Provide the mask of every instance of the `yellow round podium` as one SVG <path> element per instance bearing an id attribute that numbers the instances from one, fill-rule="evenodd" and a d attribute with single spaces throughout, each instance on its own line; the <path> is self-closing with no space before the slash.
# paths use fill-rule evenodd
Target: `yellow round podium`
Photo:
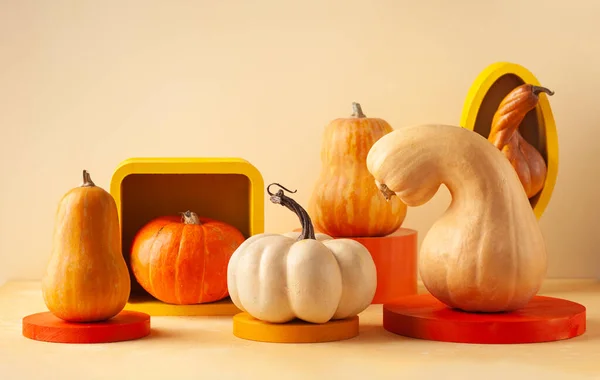
<path id="1" fill-rule="evenodd" d="M 279 324 L 275 323 L 270 323 L 259 320 L 244 312 L 233 316 L 233 333 L 236 337 L 248 340 L 276 343 L 318 343 L 345 340 L 355 337 L 359 334 L 359 317 L 357 316 L 341 320 L 335 320 L 321 324 L 310 323 L 299 320 Z"/>

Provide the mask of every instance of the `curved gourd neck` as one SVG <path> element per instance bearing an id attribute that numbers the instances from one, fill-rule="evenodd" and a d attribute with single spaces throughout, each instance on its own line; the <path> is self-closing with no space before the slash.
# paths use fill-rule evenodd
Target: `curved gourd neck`
<path id="1" fill-rule="evenodd" d="M 429 201 L 443 183 L 452 195 L 451 209 L 456 211 L 457 205 L 461 212 L 493 212 L 497 215 L 503 215 L 502 208 L 530 206 L 529 202 L 516 172 L 504 155 L 484 138 L 462 128 L 450 129 L 437 125 L 422 125 L 397 131 L 375 144 L 368 162 L 370 169 L 376 176 L 381 191 L 385 194 L 384 185 L 399 196 L 408 205 L 419 206 Z M 523 193 L 521 197 L 517 192 L 520 188 Z"/>
<path id="2" fill-rule="evenodd" d="M 454 166 L 455 170 L 447 170 L 442 182 L 448 189 L 452 198 L 450 209 L 463 213 L 472 213 L 475 209 L 479 213 L 478 218 L 487 215 L 493 215 L 500 216 L 512 210 L 528 209 L 530 205 L 517 174 L 507 161 L 496 160 L 488 154 L 476 155 L 465 150 L 466 154 L 455 156 L 451 159 L 439 160 L 440 165 L 450 168 Z M 523 197 L 519 196 L 515 191 L 523 191 Z"/>
<path id="3" fill-rule="evenodd" d="M 480 203 L 488 201 L 491 197 L 495 197 L 500 190 L 503 193 L 509 191 L 507 181 L 510 179 L 502 179 L 502 172 L 497 170 L 493 162 L 488 159 L 487 156 L 477 157 L 474 155 L 470 157 L 464 157 L 456 156 L 451 159 L 442 159 L 438 160 L 439 165 L 446 168 L 442 182 L 448 189 L 452 197 L 453 202 L 462 201 L 467 201 Z M 447 170 L 452 168 L 456 168 L 456 170 Z M 499 186 L 504 189 L 498 189 Z"/>
<path id="4" fill-rule="evenodd" d="M 497 151 L 480 154 L 475 153 L 481 147 L 473 147 L 473 149 L 462 149 L 450 152 L 439 148 L 439 141 L 435 142 L 435 137 L 420 143 L 424 145 L 432 144 L 425 148 L 430 152 L 434 152 L 430 159 L 439 174 L 439 181 L 446 186 L 452 197 L 451 205 L 465 204 L 482 205 L 489 208 L 503 205 L 506 202 L 497 202 L 498 197 L 512 196 L 513 188 L 521 185 L 514 169 L 509 164 L 510 170 L 490 155 Z M 466 212 L 471 212 L 472 208 L 468 207 Z M 495 149 L 491 143 L 490 148 Z M 470 144 L 466 140 L 464 144 Z"/>

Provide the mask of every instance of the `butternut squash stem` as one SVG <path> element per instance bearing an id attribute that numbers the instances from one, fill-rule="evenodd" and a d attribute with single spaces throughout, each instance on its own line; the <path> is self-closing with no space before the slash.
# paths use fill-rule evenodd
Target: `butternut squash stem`
<path id="1" fill-rule="evenodd" d="M 361 118 L 365 118 L 366 116 L 363 112 L 360 104 L 356 102 L 353 102 L 352 104 L 353 112 L 352 117 Z"/>
<path id="2" fill-rule="evenodd" d="M 292 191 L 277 183 L 272 183 L 267 187 L 267 191 L 270 196 L 270 201 L 276 204 L 279 204 L 294 212 L 298 217 L 302 226 L 302 231 L 298 239 L 298 240 L 311 239 L 316 240 L 314 229 L 310 216 L 304 208 L 294 200 L 284 194 L 284 190 L 291 193 L 297 192 L 297 190 Z M 277 186 L 281 188 L 277 193 L 273 193 L 269 190 L 271 186 Z"/>
<path id="3" fill-rule="evenodd" d="M 89 173 L 87 170 L 83 170 L 83 182 L 81 186 L 82 187 L 94 187 L 95 185 L 95 183 L 93 182 Z"/>
<path id="4" fill-rule="evenodd" d="M 183 223 L 186 224 L 200 225 L 201 223 L 197 214 L 188 210 L 188 211 L 181 213 L 182 217 Z"/>
<path id="5" fill-rule="evenodd" d="M 538 95 L 543 92 L 550 96 L 554 95 L 554 91 L 551 90 L 545 87 L 540 86 L 532 85 L 532 90 L 533 94 L 537 96 Z"/>

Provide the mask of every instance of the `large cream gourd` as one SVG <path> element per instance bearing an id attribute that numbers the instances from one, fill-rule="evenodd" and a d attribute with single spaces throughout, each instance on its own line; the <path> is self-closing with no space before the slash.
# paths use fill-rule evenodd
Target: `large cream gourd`
<path id="1" fill-rule="evenodd" d="M 314 228 L 307 212 L 297 203 L 280 190 L 274 194 L 268 190 L 272 202 L 280 204 L 295 212 L 302 223 L 302 232 L 291 232 L 284 234 L 263 233 L 252 236 L 240 245 L 230 259 L 227 273 L 228 289 L 232 302 L 241 310 L 260 320 L 273 323 L 283 323 L 298 319 L 312 323 L 325 323 L 331 320 L 350 318 L 365 310 L 370 304 L 375 294 L 377 281 L 375 264 L 369 252 L 362 244 L 350 239 L 334 239 L 327 235 L 314 232 Z"/>
<path id="2" fill-rule="evenodd" d="M 452 200 L 447 210 L 433 225 L 422 242 L 419 261 L 419 270 L 423 283 L 432 295 L 448 306 L 472 312 L 492 312 L 511 311 L 524 307 L 538 291 L 545 277 L 547 264 L 545 243 L 537 221 L 517 174 L 506 157 L 483 137 L 467 129 L 445 125 L 419 125 L 398 129 L 377 141 L 372 147 L 367 157 L 367 166 L 380 190 L 388 198 L 395 195 L 412 208 L 424 204 L 432 198 L 443 183 L 449 190 Z"/>

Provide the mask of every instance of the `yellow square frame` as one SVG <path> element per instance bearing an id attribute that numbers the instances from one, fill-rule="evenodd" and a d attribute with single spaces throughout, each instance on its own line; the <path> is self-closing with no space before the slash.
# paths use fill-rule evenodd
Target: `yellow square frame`
<path id="1" fill-rule="evenodd" d="M 230 224 L 239 229 L 246 238 L 264 232 L 264 182 L 261 173 L 249 162 L 240 158 L 130 158 L 120 163 L 113 174 L 110 186 L 110 193 L 114 197 L 118 210 L 122 236 L 123 254 L 128 264 L 131 244 L 135 233 L 146 223 L 155 217 L 191 210 L 203 216 L 213 218 Z M 139 284 L 131 272 L 132 289 L 129 301 L 124 309 L 143 312 L 155 316 L 233 315 L 241 311 L 228 298 L 212 303 L 193 305 L 173 305 L 164 303 L 149 295 Z"/>

